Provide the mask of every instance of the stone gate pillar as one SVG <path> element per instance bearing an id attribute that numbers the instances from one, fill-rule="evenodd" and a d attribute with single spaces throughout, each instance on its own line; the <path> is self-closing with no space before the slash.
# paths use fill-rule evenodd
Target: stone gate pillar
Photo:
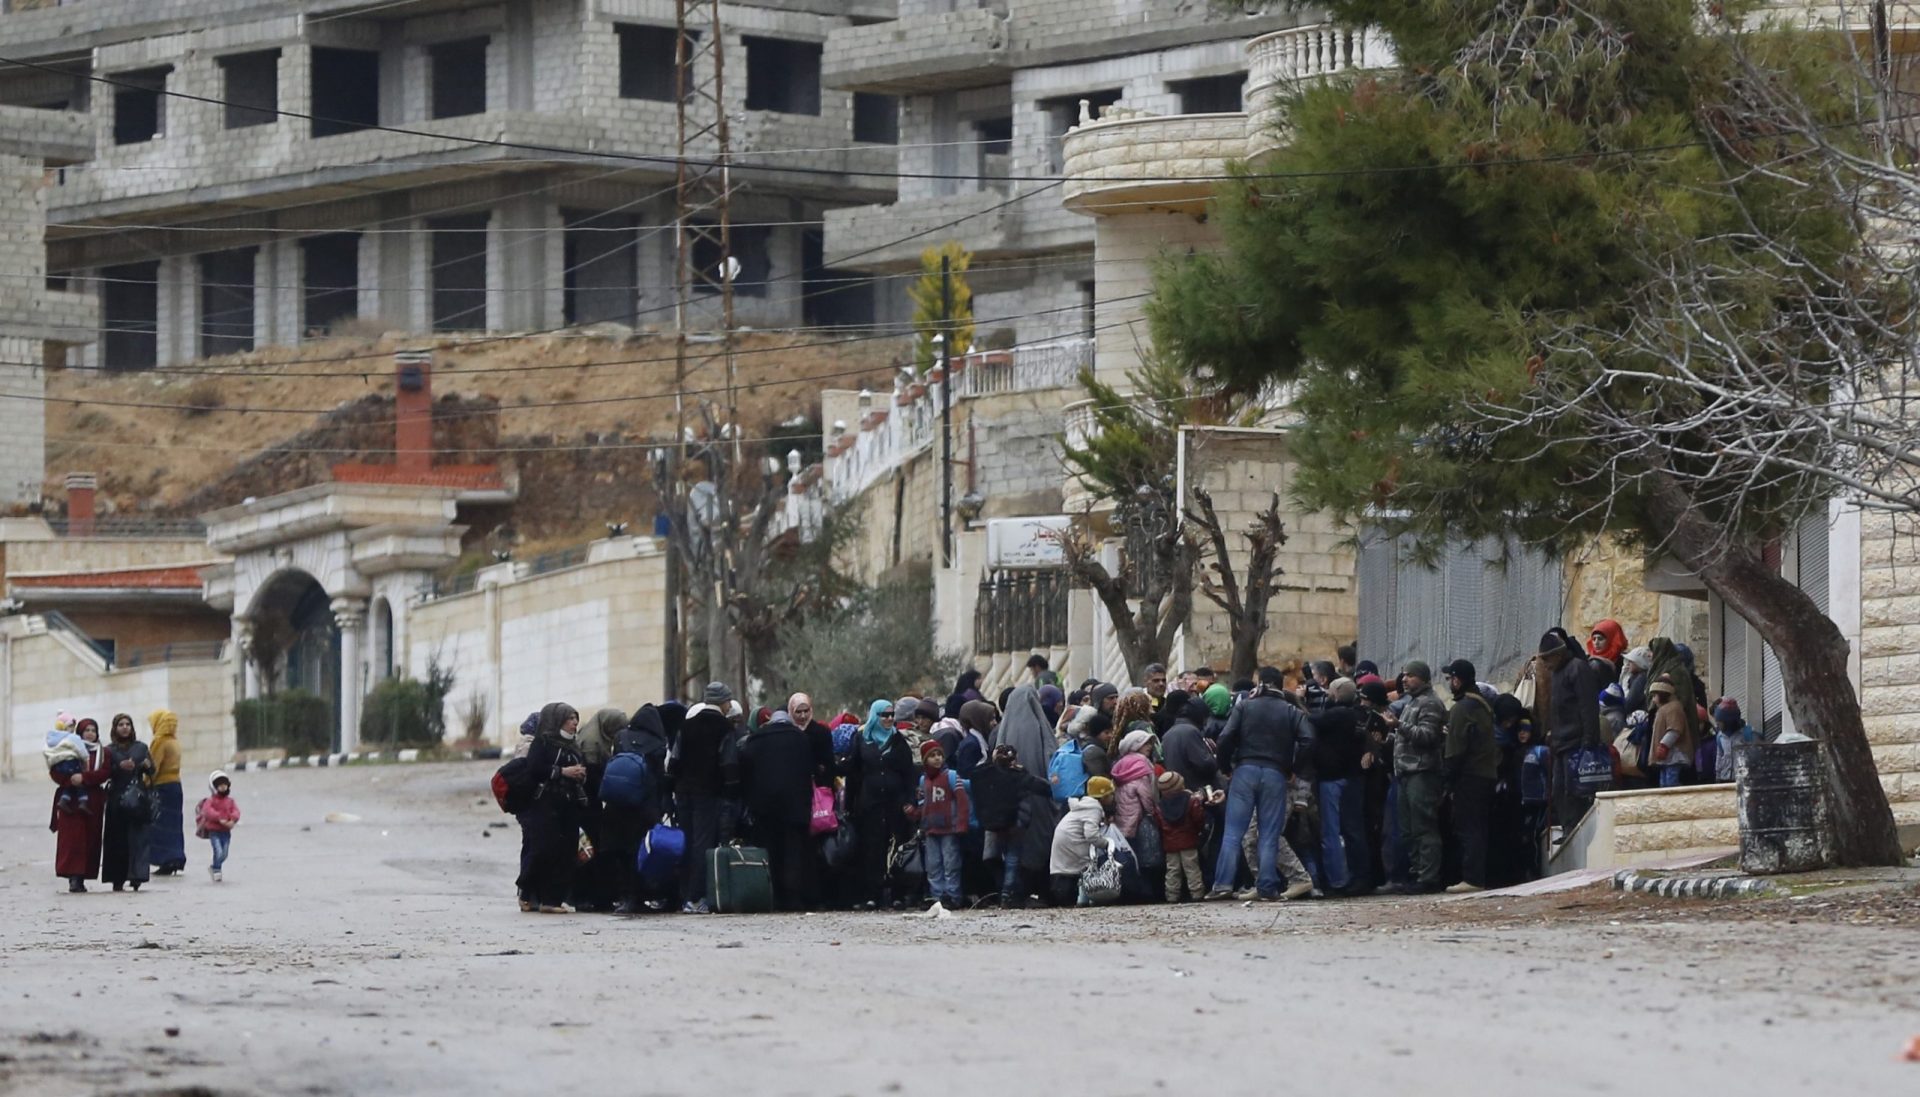
<path id="1" fill-rule="evenodd" d="M 352 752 L 358 749 L 360 716 L 365 690 L 362 655 L 367 614 L 367 600 L 363 598 L 335 597 L 330 604 L 340 636 L 340 652 L 339 743 L 341 752 Z"/>

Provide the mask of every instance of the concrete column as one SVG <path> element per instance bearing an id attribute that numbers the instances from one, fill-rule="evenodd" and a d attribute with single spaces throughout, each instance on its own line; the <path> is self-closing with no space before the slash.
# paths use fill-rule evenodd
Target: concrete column
<path id="1" fill-rule="evenodd" d="M 238 655 L 241 666 L 240 683 L 240 700 L 248 700 L 260 697 L 261 687 L 252 621 L 247 618 L 235 617 L 232 623 L 234 648 Z"/>
<path id="2" fill-rule="evenodd" d="M 366 622 L 367 600 L 362 598 L 335 597 L 331 604 L 336 626 L 340 631 L 340 725 L 339 732 L 340 752 L 351 752 L 358 749 L 359 724 L 364 692 L 364 669 L 361 656 Z"/>

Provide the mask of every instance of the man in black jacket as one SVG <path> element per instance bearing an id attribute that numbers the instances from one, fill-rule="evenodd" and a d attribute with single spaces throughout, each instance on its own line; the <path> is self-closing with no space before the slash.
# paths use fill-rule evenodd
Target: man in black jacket
<path id="1" fill-rule="evenodd" d="M 814 753 L 806 735 L 783 711 L 746 737 L 740 749 L 742 794 L 753 841 L 767 850 L 777 899 L 784 910 L 809 910 L 814 901 L 810 829 L 813 789 Z"/>
<path id="2" fill-rule="evenodd" d="M 1284 697 L 1284 679 L 1278 668 L 1262 667 L 1257 688 L 1233 708 L 1219 742 L 1218 761 L 1229 782 L 1225 829 L 1209 899 L 1228 897 L 1237 869 L 1241 843 L 1257 810 L 1259 864 L 1255 897 L 1268 901 L 1303 897 L 1311 892 L 1312 880 L 1304 878 L 1287 882 L 1283 893 L 1279 864 L 1282 835 L 1288 815 L 1288 780 L 1295 771 L 1297 753 L 1313 741 L 1313 726 L 1303 713 Z"/>
<path id="3" fill-rule="evenodd" d="M 1552 669 L 1549 703 L 1549 739 L 1554 796 L 1553 811 L 1563 841 L 1591 806 L 1593 796 L 1574 785 L 1570 765 L 1571 755 L 1582 747 L 1601 745 L 1598 686 L 1588 659 L 1573 657 L 1564 640 L 1556 631 L 1543 635 L 1539 649 L 1540 660 Z"/>
<path id="4" fill-rule="evenodd" d="M 670 756 L 676 820 L 687 838 L 683 871 L 683 912 L 706 912 L 707 854 L 722 841 L 723 800 L 728 779 L 722 756 L 734 729 L 726 708 L 703 702 L 688 708 Z M 737 707 L 737 703 L 729 700 L 721 704 Z"/>
<path id="5" fill-rule="evenodd" d="M 1162 739 L 1162 753 L 1166 768 L 1179 774 L 1189 789 L 1197 792 L 1215 782 L 1219 771 L 1219 766 L 1212 747 L 1204 737 L 1203 730 L 1210 716 L 1204 703 L 1197 698 L 1186 698 L 1182 695 L 1171 695 L 1181 697 L 1180 706 Z"/>
<path id="6" fill-rule="evenodd" d="M 1327 706 L 1312 719 L 1315 733 L 1313 755 L 1321 825 L 1321 867 L 1328 888 L 1333 892 L 1364 893 L 1372 890 L 1372 870 L 1368 853 L 1362 759 L 1368 752 L 1368 743 L 1357 702 L 1358 688 L 1350 678 L 1338 678 L 1329 682 Z"/>

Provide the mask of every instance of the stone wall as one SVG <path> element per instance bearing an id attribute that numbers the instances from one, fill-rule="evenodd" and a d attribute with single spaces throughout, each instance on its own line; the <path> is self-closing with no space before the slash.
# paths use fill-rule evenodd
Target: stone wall
<path id="1" fill-rule="evenodd" d="M 1869 509 L 1860 516 L 1860 688 L 1863 719 L 1874 759 L 1898 822 L 1904 825 L 1920 824 L 1920 687 L 1914 684 L 1920 671 L 1920 595 L 1915 584 L 1920 568 L 1920 520 Z"/>
<path id="2" fill-rule="evenodd" d="M 0 679 L 8 691 L 1 709 L 8 724 L 3 737 L 11 756 L 0 760 L 0 771 L 14 778 L 44 780 L 40 752 L 54 715 L 61 710 L 98 720 L 104 730 L 116 712 L 132 714 L 144 740 L 148 738 L 147 715 L 158 708 L 172 709 L 180 718 L 179 732 L 183 753 L 183 778 L 191 790 L 207 773 L 230 759 L 233 750 L 233 665 L 229 660 L 173 663 L 106 672 L 71 647 L 65 638 L 47 634 L 25 635 L 25 618 L 10 618 L 4 630 L 8 638 L 0 651 Z"/>
<path id="3" fill-rule="evenodd" d="M 409 608 L 404 665 L 415 678 L 424 676 L 430 657 L 454 671 L 454 687 L 446 705 L 450 734 L 459 734 L 463 713 L 477 697 L 487 708 L 488 726 L 501 743 L 507 743 L 526 714 L 552 701 L 565 701 L 586 714 L 607 705 L 627 710 L 660 697 L 664 674 L 665 556 L 651 539 L 624 538 L 594 543 L 588 563 L 538 576 L 524 576 L 524 564 L 507 568 L 515 577 L 465 594 L 432 600 Z"/>

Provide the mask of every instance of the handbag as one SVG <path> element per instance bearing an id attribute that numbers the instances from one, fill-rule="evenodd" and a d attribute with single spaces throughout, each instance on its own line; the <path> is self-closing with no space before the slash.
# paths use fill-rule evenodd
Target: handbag
<path id="1" fill-rule="evenodd" d="M 924 853 L 920 836 L 916 833 L 913 837 L 903 842 L 896 841 L 890 853 L 889 864 L 892 873 L 897 874 L 925 876 Z"/>
<path id="2" fill-rule="evenodd" d="M 137 779 L 130 781 L 115 793 L 110 805 L 115 813 L 126 819 L 140 818 L 151 822 L 154 811 L 152 800 L 145 788 Z"/>
<path id="3" fill-rule="evenodd" d="M 1156 817 L 1157 812 L 1144 813 L 1140 820 L 1132 843 L 1139 863 L 1141 866 L 1163 864 L 1166 860 L 1163 847 L 1162 830 Z"/>
<path id="4" fill-rule="evenodd" d="M 1089 848 L 1090 864 L 1080 875 L 1078 891 L 1081 905 L 1097 906 L 1111 904 L 1120 898 L 1123 888 L 1123 873 L 1121 864 L 1115 855 L 1115 846 L 1111 839 L 1102 839 L 1106 848 L 1096 844 Z"/>
<path id="5" fill-rule="evenodd" d="M 1613 748 L 1619 757 L 1619 771 L 1622 776 L 1635 777 L 1644 775 L 1640 765 L 1638 748 L 1634 742 L 1634 730 L 1630 727 L 1622 730 L 1613 741 Z"/>
<path id="6" fill-rule="evenodd" d="M 828 787 L 814 786 L 812 793 L 810 832 L 814 837 L 830 834 L 838 829 L 839 823 L 835 789 Z"/>

